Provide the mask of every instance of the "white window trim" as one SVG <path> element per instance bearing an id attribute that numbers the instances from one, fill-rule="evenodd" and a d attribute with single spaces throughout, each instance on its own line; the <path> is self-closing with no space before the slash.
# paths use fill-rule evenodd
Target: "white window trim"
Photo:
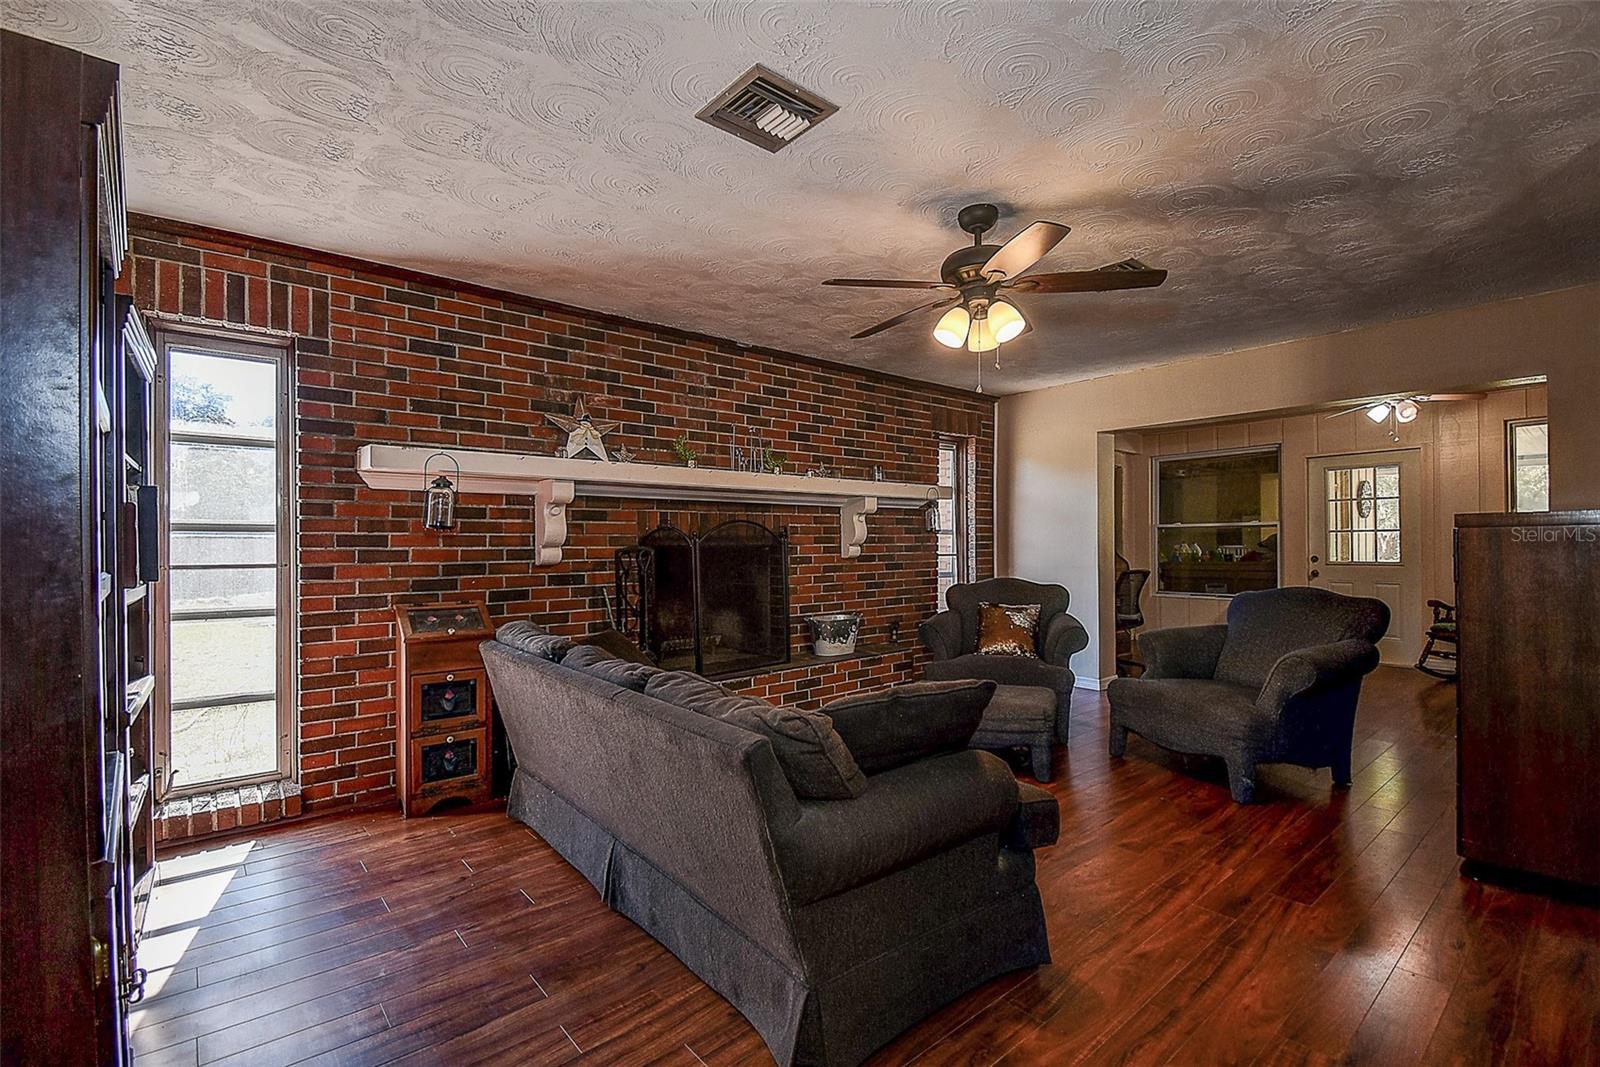
<path id="1" fill-rule="evenodd" d="M 295 778 L 298 772 L 298 525 L 296 462 L 297 451 L 294 349 L 290 338 L 217 329 L 159 327 L 154 342 L 158 356 L 153 445 L 160 499 L 161 579 L 153 589 L 157 686 L 153 699 L 155 715 L 155 781 L 158 801 Z M 276 743 L 277 764 L 273 771 L 188 784 L 172 784 L 171 733 L 172 717 L 170 641 L 171 611 L 168 572 L 171 540 L 170 505 L 170 351 L 174 348 L 277 363 L 280 370 L 276 413 L 278 465 L 276 638 L 277 642 Z"/>
<path id="2" fill-rule="evenodd" d="M 1542 425 L 1546 427 L 1548 440 L 1548 417 L 1506 420 L 1504 432 L 1506 472 L 1506 508 L 1509 513 L 1520 514 L 1542 514 L 1538 511 L 1520 511 L 1516 506 L 1516 471 L 1515 430 L 1521 426 Z M 1547 450 L 1546 457 L 1546 469 L 1548 478 L 1549 458 Z"/>
<path id="3" fill-rule="evenodd" d="M 976 524 L 975 461 L 975 439 L 968 437 L 951 435 L 938 438 L 938 448 L 952 447 L 954 452 L 953 472 L 954 476 L 952 513 L 955 517 L 955 548 L 956 566 L 953 584 L 970 584 L 976 573 L 975 528 Z M 943 608 L 943 594 L 938 588 L 938 580 L 936 575 L 936 607 Z"/>

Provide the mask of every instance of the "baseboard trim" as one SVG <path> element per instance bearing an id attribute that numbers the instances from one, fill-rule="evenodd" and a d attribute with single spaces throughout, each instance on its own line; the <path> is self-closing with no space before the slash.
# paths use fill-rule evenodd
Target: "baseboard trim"
<path id="1" fill-rule="evenodd" d="M 1112 680 L 1118 676 L 1114 674 L 1097 679 L 1078 676 L 1074 678 L 1074 687 L 1090 691 L 1104 691 Z"/>

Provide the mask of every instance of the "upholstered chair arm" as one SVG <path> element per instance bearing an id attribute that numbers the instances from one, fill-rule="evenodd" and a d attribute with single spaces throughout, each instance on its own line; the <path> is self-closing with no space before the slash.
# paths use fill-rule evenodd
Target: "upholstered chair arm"
<path id="1" fill-rule="evenodd" d="M 952 610 L 944 610 L 921 623 L 918 628 L 918 634 L 922 643 L 933 655 L 936 660 L 947 660 L 955 658 L 962 653 L 962 629 L 960 616 Z"/>
<path id="2" fill-rule="evenodd" d="M 1256 701 L 1258 708 L 1271 714 L 1280 714 L 1291 699 L 1314 690 L 1330 689 L 1356 682 L 1379 665 L 1380 655 L 1375 645 L 1363 639 L 1351 639 L 1302 649 L 1285 654 L 1277 661 Z"/>
<path id="3" fill-rule="evenodd" d="M 1141 632 L 1137 638 L 1138 648 L 1145 664 L 1144 678 L 1213 679 L 1227 634 L 1226 625 L 1218 625 L 1172 628 Z"/>
<path id="4" fill-rule="evenodd" d="M 1071 656 L 1087 646 L 1089 638 L 1086 630 L 1079 620 L 1064 610 L 1052 617 L 1044 633 L 1042 644 L 1042 659 L 1049 664 L 1061 667 L 1068 667 Z"/>

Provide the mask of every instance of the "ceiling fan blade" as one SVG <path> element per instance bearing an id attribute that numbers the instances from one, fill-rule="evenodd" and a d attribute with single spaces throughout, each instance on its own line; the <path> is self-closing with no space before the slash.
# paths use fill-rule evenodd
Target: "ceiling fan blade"
<path id="1" fill-rule="evenodd" d="M 1168 276 L 1165 270 L 1151 268 L 1136 260 L 1125 260 L 1092 270 L 1031 275 L 1009 284 L 1018 290 L 1045 293 L 1078 292 L 1096 292 L 1160 286 Z"/>
<path id="2" fill-rule="evenodd" d="M 1381 401 L 1369 401 L 1327 414 L 1325 418 L 1330 419 L 1350 414 L 1371 408 Z"/>
<path id="3" fill-rule="evenodd" d="M 984 265 L 981 273 L 991 281 L 1016 278 L 1036 263 L 1070 232 L 1070 227 L 1051 222 L 1039 221 L 1033 223 L 1006 242 Z"/>
<path id="4" fill-rule="evenodd" d="M 852 339 L 860 339 L 874 335 L 898 325 L 925 311 L 952 305 L 958 302 L 959 297 L 950 297 L 918 306 L 852 335 Z"/>
<path id="5" fill-rule="evenodd" d="M 1487 398 L 1487 394 L 1482 392 L 1465 392 L 1461 393 L 1435 393 L 1416 396 L 1415 400 L 1426 402 L 1438 402 L 1479 400 Z"/>
<path id="6" fill-rule="evenodd" d="M 821 284 L 832 286 L 915 289 L 946 289 L 955 287 L 939 281 L 926 281 L 891 279 L 866 279 L 841 278 L 824 280 Z"/>

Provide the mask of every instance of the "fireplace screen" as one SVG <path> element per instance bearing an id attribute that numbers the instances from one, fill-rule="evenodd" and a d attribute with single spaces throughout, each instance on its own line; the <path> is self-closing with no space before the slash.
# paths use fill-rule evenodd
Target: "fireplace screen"
<path id="1" fill-rule="evenodd" d="M 666 524 L 640 538 L 639 548 L 622 551 L 617 557 L 618 605 L 623 608 L 622 629 L 633 632 L 642 647 L 664 668 L 692 670 L 709 677 L 729 676 L 789 661 L 788 550 L 787 536 L 748 519 L 721 523 L 700 534 L 690 534 Z"/>

